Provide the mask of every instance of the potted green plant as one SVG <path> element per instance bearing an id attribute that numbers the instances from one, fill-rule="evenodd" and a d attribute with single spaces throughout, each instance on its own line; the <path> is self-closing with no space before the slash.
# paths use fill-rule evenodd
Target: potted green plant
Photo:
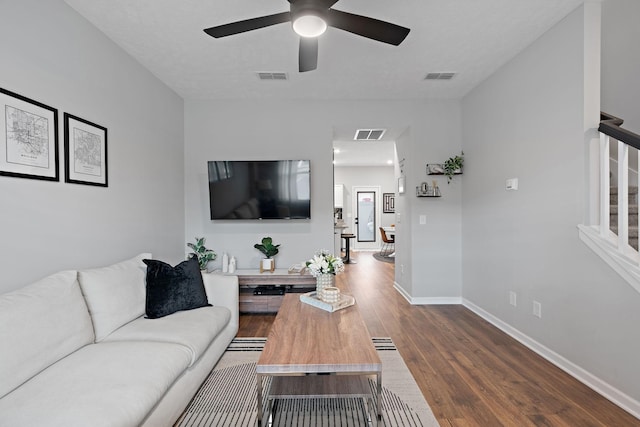
<path id="1" fill-rule="evenodd" d="M 447 177 L 448 182 L 449 184 L 455 174 L 461 174 L 464 162 L 464 153 L 461 151 L 461 155 L 457 155 L 446 160 L 443 165 L 444 173 Z"/>
<path id="2" fill-rule="evenodd" d="M 260 272 L 267 271 L 275 271 L 275 261 L 272 257 L 279 253 L 279 245 L 273 245 L 273 241 L 271 237 L 264 237 L 261 242 L 254 245 L 254 247 L 264 254 L 266 258 L 261 261 L 260 268 Z"/>
<path id="3" fill-rule="evenodd" d="M 206 248 L 205 244 L 205 237 L 195 238 L 196 243 L 187 243 L 188 247 L 194 251 L 188 255 L 192 257 L 196 257 L 198 261 L 201 270 L 206 270 L 207 264 L 211 261 L 216 259 L 217 255 L 215 251 Z"/>

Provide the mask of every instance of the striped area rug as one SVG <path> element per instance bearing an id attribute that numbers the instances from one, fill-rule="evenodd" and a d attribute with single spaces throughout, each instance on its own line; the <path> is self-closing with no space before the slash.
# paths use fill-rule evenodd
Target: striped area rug
<path id="1" fill-rule="evenodd" d="M 257 426 L 256 364 L 265 342 L 266 338 L 237 338 L 232 343 L 175 425 L 175 427 L 188 427 Z M 434 427 L 439 425 L 399 353 L 390 338 L 373 338 L 374 344 L 382 360 L 383 368 L 382 421 L 377 425 L 388 427 L 404 427 L 415 426 Z M 337 398 L 281 399 L 274 401 L 271 417 L 265 418 L 262 426 L 281 427 L 299 426 L 310 427 L 348 427 L 375 426 L 377 422 L 368 415 L 375 412 L 375 403 L 371 401 L 366 405 L 362 398 Z M 375 391 L 375 380 L 370 380 L 371 389 Z"/>

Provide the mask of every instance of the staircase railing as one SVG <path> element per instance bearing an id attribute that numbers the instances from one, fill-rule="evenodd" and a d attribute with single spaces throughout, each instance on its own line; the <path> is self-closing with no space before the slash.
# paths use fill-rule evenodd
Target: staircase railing
<path id="1" fill-rule="evenodd" d="M 640 294 L 640 254 L 638 250 L 638 239 L 640 200 L 638 193 L 640 178 L 637 169 L 632 171 L 634 184 L 630 185 L 630 158 L 636 163 L 640 149 L 640 136 L 621 127 L 623 120 L 606 113 L 601 113 L 601 122 L 598 129 L 600 133 L 599 144 L 589 144 L 589 188 L 590 192 L 589 203 L 589 223 L 578 225 L 580 239 Z M 611 157 L 618 157 L 614 161 Z M 629 196 L 633 193 L 633 199 Z"/>
<path id="2" fill-rule="evenodd" d="M 619 253 L 633 258 L 638 262 L 638 254 L 637 231 L 640 225 L 637 214 L 632 225 L 629 221 L 630 186 L 629 179 L 629 165 L 630 147 L 636 150 L 640 150 L 640 136 L 626 129 L 620 128 L 624 120 L 601 111 L 601 121 L 599 126 L 600 138 L 600 180 L 599 233 L 602 238 L 610 240 L 613 234 L 617 234 L 615 245 Z M 611 172 L 616 173 L 617 191 L 617 233 L 612 233 L 611 228 Z M 610 171 L 610 153 L 613 138 L 617 143 L 617 171 Z M 640 178 L 637 178 L 631 187 L 640 188 Z M 633 244 L 629 244 L 630 230 L 634 231 Z M 640 210 L 640 199 L 636 192 L 635 203 Z M 637 212 L 636 207 L 632 210 Z"/>

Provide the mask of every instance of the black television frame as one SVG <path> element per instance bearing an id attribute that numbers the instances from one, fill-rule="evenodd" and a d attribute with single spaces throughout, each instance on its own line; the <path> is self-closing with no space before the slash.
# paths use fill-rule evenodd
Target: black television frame
<path id="1" fill-rule="evenodd" d="M 306 159 L 279 159 L 277 160 L 211 160 L 207 162 L 209 206 L 210 219 L 214 221 L 227 220 L 311 220 L 311 161 Z M 297 181 L 302 179 L 302 185 Z"/>

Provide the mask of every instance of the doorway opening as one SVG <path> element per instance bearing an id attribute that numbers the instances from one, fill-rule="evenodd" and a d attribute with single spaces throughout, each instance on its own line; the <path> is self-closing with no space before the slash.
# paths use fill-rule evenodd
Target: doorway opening
<path id="1" fill-rule="evenodd" d="M 395 223 L 395 213 L 392 204 L 387 203 L 383 213 L 383 194 L 389 199 L 393 199 L 397 190 L 396 168 L 397 158 L 394 140 L 361 142 L 350 140 L 337 140 L 333 141 L 334 153 L 334 211 L 336 223 L 343 224 L 345 233 L 354 233 L 356 238 L 351 241 L 351 250 L 380 251 L 383 243 L 379 231 L 380 227 L 390 226 Z M 351 139 L 354 133 L 349 133 Z"/>

